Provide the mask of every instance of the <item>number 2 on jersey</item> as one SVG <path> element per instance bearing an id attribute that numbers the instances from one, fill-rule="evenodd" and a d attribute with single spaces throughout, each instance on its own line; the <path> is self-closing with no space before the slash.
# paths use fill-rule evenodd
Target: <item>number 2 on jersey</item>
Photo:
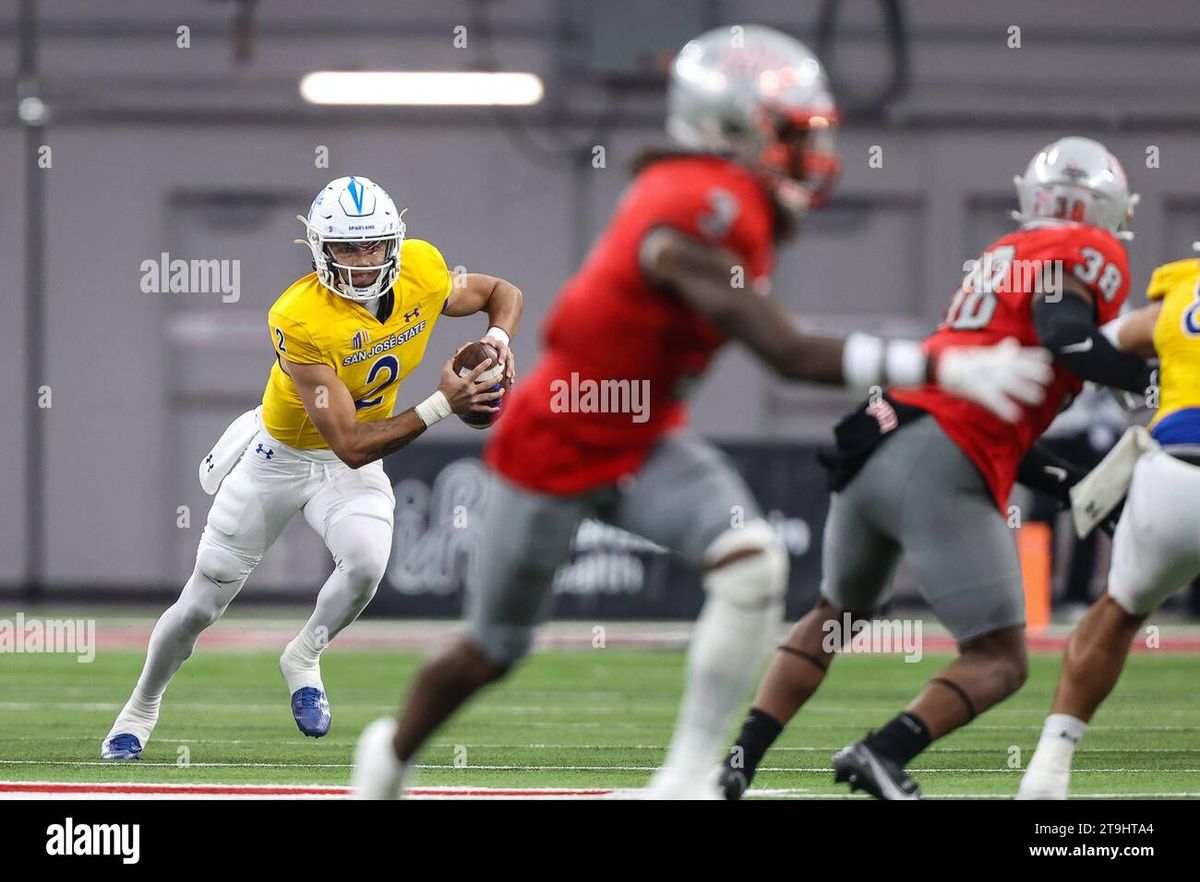
<path id="1" fill-rule="evenodd" d="M 355 402 L 356 411 L 379 405 L 383 399 L 382 391 L 397 380 L 398 374 L 398 361 L 391 354 L 380 358 L 373 364 L 367 378 L 367 383 L 374 383 L 385 369 L 389 376 Z"/>
<path id="2" fill-rule="evenodd" d="M 1197 322 L 1197 311 L 1200 310 L 1200 281 L 1198 281 L 1193 294 L 1193 301 L 1184 311 L 1181 322 L 1183 333 L 1188 336 L 1200 336 L 1200 323 Z"/>

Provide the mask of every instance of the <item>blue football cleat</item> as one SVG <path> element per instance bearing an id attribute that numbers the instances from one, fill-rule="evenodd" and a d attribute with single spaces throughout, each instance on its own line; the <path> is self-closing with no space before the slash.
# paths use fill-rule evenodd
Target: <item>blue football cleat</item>
<path id="1" fill-rule="evenodd" d="M 321 737 L 328 733 L 331 723 L 330 707 L 325 691 L 312 687 L 303 687 L 293 694 L 291 700 L 292 713 L 298 727 L 304 735 L 312 737 Z"/>
<path id="2" fill-rule="evenodd" d="M 102 746 L 101 759 L 120 760 L 140 759 L 143 747 L 140 741 L 135 735 L 127 733 L 120 733 L 105 740 Z"/>

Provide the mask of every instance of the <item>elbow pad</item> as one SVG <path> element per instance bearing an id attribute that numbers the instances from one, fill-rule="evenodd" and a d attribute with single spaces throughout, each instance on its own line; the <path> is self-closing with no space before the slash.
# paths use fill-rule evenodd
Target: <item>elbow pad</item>
<path id="1" fill-rule="evenodd" d="M 1056 362 L 1081 379 L 1132 392 L 1143 393 L 1152 383 L 1152 369 L 1145 360 L 1115 347 L 1095 323 L 1091 305 L 1081 298 L 1071 295 L 1052 302 L 1042 299 L 1033 302 L 1032 319 L 1041 344 L 1052 353 Z"/>

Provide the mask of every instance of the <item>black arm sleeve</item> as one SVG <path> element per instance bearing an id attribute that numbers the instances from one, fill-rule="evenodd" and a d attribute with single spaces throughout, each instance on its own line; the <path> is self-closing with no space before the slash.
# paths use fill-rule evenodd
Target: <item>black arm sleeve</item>
<path id="1" fill-rule="evenodd" d="M 1136 393 L 1144 393 L 1152 382 L 1150 365 L 1142 359 L 1114 347 L 1096 326 L 1092 306 L 1081 297 L 1069 293 L 1054 302 L 1041 298 L 1034 301 L 1032 308 L 1033 322 L 1041 344 L 1052 353 L 1058 363 L 1080 379 Z"/>
<path id="2" fill-rule="evenodd" d="M 1069 489 L 1087 474 L 1087 470 L 1051 453 L 1042 445 L 1035 444 L 1027 453 L 1018 466 L 1017 482 L 1035 492 L 1041 493 L 1057 500 L 1066 508 L 1070 505 Z"/>

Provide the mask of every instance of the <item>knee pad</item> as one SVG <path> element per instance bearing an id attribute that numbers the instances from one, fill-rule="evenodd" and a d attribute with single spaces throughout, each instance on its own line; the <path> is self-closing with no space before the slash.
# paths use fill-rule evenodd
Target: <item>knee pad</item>
<path id="1" fill-rule="evenodd" d="M 365 588 L 374 588 L 381 582 L 386 572 L 391 550 L 392 531 L 389 523 L 376 517 L 354 515 L 341 520 L 330 530 L 329 547 L 335 558 L 338 569 L 352 582 Z"/>
<path id="2" fill-rule="evenodd" d="M 218 545 L 202 540 L 197 553 L 195 575 L 185 588 L 180 601 L 190 627 L 202 629 L 216 621 L 245 582 L 257 563 Z"/>
<path id="3" fill-rule="evenodd" d="M 223 588 L 235 584 L 239 587 L 248 577 L 258 562 L 238 554 L 224 547 L 202 539 L 197 553 L 196 570 L 201 576 Z"/>
<path id="4" fill-rule="evenodd" d="M 768 524 L 759 518 L 740 528 L 731 528 L 718 535 L 705 552 L 703 559 L 707 568 L 703 577 L 704 589 L 711 594 L 722 597 L 738 605 L 757 606 L 778 602 L 786 594 L 789 569 L 789 560 L 785 546 Z M 755 552 L 718 566 L 713 566 L 733 554 L 751 551 Z"/>

